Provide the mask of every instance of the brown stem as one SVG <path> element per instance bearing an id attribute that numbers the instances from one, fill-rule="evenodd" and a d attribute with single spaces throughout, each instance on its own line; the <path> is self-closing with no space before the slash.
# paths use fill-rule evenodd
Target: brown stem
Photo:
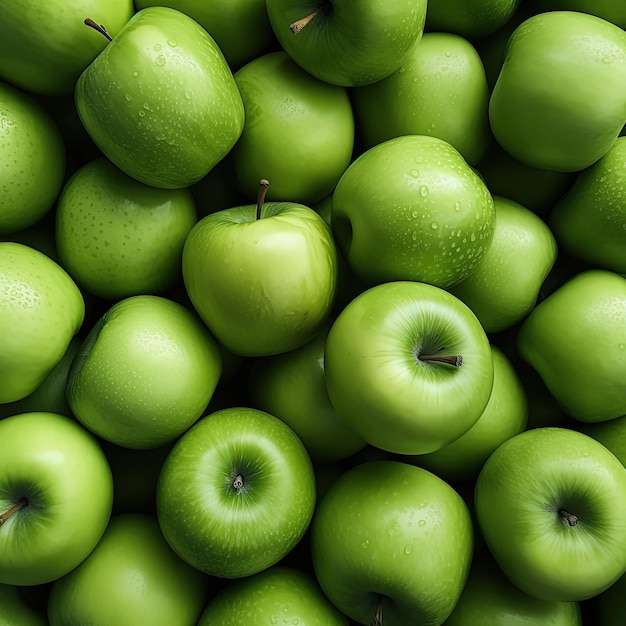
<path id="1" fill-rule="evenodd" d="M 579 520 L 577 516 L 568 512 L 568 511 L 562 509 L 558 511 L 560 516 L 566 521 L 570 527 L 572 527 L 576 526 Z"/>
<path id="2" fill-rule="evenodd" d="M 104 26 L 97 24 L 92 18 L 87 18 L 84 20 L 84 24 L 92 28 L 98 32 L 111 42 L 112 38 L 109 34 Z"/>
<path id="3" fill-rule="evenodd" d="M 242 475 L 238 474 L 235 478 L 233 482 L 233 487 L 237 493 L 241 493 L 243 489 L 244 485 L 244 481 Z"/>
<path id="4" fill-rule="evenodd" d="M 419 354 L 417 358 L 422 361 L 432 361 L 439 362 L 451 365 L 455 367 L 460 367 L 463 363 L 463 359 L 462 355 L 427 355 Z"/>
<path id="5" fill-rule="evenodd" d="M 310 14 L 305 17 L 298 20 L 290 24 L 289 28 L 293 34 L 299 34 L 324 8 L 323 4 Z"/>
<path id="6" fill-rule="evenodd" d="M 0 527 L 15 513 L 26 506 L 27 506 L 28 502 L 26 498 L 21 498 L 16 504 L 11 507 L 5 512 L 0 515 Z"/>
<path id="7" fill-rule="evenodd" d="M 379 594 L 374 615 L 370 623 L 370 626 L 383 626 L 383 612 L 382 610 L 383 596 Z"/>
<path id="8" fill-rule="evenodd" d="M 269 184 L 269 181 L 266 179 L 261 179 L 259 182 L 259 189 L 256 208 L 256 220 L 259 220 L 261 217 L 261 212 Z"/>

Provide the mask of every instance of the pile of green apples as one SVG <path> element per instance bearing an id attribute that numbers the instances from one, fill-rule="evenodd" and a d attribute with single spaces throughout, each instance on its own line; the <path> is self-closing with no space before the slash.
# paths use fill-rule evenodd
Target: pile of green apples
<path id="1" fill-rule="evenodd" d="M 615 0 L 167 0 L 26 0 L 2 3 L 0 50 L 0 626 L 511 626 L 618 626 L 626 613 L 626 3 Z"/>

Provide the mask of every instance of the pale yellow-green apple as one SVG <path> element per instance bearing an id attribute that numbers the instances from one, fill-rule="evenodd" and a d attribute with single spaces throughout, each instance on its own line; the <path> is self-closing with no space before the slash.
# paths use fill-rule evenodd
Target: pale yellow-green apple
<path id="1" fill-rule="evenodd" d="M 85 313 L 84 300 L 78 287 L 64 269 L 43 253 L 22 244 L 10 242 L 0 242 L 0 403 L 14 402 L 28 396 L 42 383 L 63 357 L 73 337 L 81 327 Z"/>

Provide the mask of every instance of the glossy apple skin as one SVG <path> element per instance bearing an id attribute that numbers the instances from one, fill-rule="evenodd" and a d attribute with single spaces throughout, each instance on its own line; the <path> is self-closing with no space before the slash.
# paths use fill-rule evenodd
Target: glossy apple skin
<path id="1" fill-rule="evenodd" d="M 470 276 L 450 289 L 452 293 L 466 303 L 476 315 L 487 333 L 501 332 L 513 326 L 527 316 L 535 306 L 543 283 L 557 259 L 557 244 L 554 235 L 545 222 L 532 211 L 513 201 L 496 195 L 494 201 L 497 218 L 491 244 L 475 270 Z"/>
<path id="2" fill-rule="evenodd" d="M 303 69 L 321 80 L 337 85 L 351 87 L 373 83 L 386 77 L 399 68 L 406 54 L 422 35 L 426 14 L 426 0 L 404 0 L 382 3 L 371 0 L 345 0 L 329 3 L 318 0 L 314 2 L 303 2 L 299 0 L 267 0 L 266 5 L 270 23 L 281 46 Z M 291 32 L 290 24 L 305 17 L 321 6 L 325 7 L 321 13 L 296 35 Z"/>
<path id="3" fill-rule="evenodd" d="M 109 520 L 113 497 L 113 482 L 109 465 L 95 437 L 73 419 L 53 413 L 35 412 L 12 416 L 0 421 L 0 455 L 3 461 L 0 477 L 0 511 L 6 512 L 22 498 L 26 498 L 28 504 L 9 517 L 0 528 L 0 583 L 31 586 L 48 583 L 65 575 L 86 558 L 100 540 Z"/>
<path id="4" fill-rule="evenodd" d="M 70 626 L 89 623 L 126 625 L 149 624 L 168 624 L 172 626 L 187 626 L 196 622 L 206 603 L 209 578 L 181 560 L 165 542 L 155 517 L 151 515 L 128 514 L 113 516 L 101 540 L 91 554 L 76 568 L 52 585 L 47 606 L 50 626 Z"/>
<path id="5" fill-rule="evenodd" d="M 626 95 L 623 88 L 626 77 L 626 33 L 616 25 L 591 15 L 573 11 L 553 11 L 530 17 L 517 27 L 509 39 L 503 65 L 491 95 L 489 111 L 491 127 L 497 141 L 518 160 L 538 168 L 566 172 L 580 171 L 593 164 L 607 152 L 616 140 L 626 120 Z"/>
<path id="6" fill-rule="evenodd" d="M 611 0 L 534 0 L 533 4 L 537 10 L 545 11 L 566 10 L 583 12 L 598 16 L 615 24 L 623 29 L 626 29 L 626 6 L 622 3 L 616 3 Z"/>
<path id="7" fill-rule="evenodd" d="M 256 205 L 249 205 L 221 210 L 200 220 L 189 233 L 183 249 L 182 264 L 183 279 L 192 304 L 218 341 L 230 351 L 241 356 L 267 356 L 293 350 L 305 344 L 320 330 L 328 318 L 334 301 L 337 279 L 337 253 L 330 229 L 321 217 L 311 209 L 303 205 L 285 202 L 265 202 L 260 219 L 255 219 Z"/>
<path id="8" fill-rule="evenodd" d="M 483 156 L 491 138 L 488 117 L 489 88 L 481 59 L 473 45 L 461 36 L 446 32 L 427 32 L 411 50 L 398 70 L 388 77 L 371 85 L 352 90 L 359 138 L 367 148 L 397 136 L 413 134 L 434 136 L 446 141 L 456 148 L 468 162 L 474 164 Z"/>
<path id="9" fill-rule="evenodd" d="M 506 441 L 489 457 L 476 481 L 474 502 L 478 524 L 485 542 L 504 573 L 518 588 L 535 598 L 555 601 L 581 601 L 597 595 L 614 583 L 626 570 L 626 469 L 608 449 L 593 438 L 566 428 L 545 427 L 526 431 Z M 571 525 L 559 511 L 565 511 L 578 517 L 577 524 Z"/>
<path id="10" fill-rule="evenodd" d="M 493 383 L 493 362 L 488 339 L 474 314 L 461 301 L 442 289 L 422 283 L 402 281 L 382 284 L 365 291 L 346 306 L 333 323 L 328 335 L 325 352 L 325 377 L 330 400 L 339 415 L 373 446 L 401 454 L 423 454 L 433 452 L 457 439 L 476 423 L 488 403 Z M 417 359 L 416 354 L 431 354 L 462 355 L 463 364 L 458 367 L 442 363 Z"/>
<path id="11" fill-rule="evenodd" d="M 138 449 L 155 448 L 174 440 L 199 418 L 210 400 L 221 374 L 221 356 L 216 342 L 194 313 L 179 303 L 159 296 L 139 295 L 117 301 L 91 329 L 74 361 L 68 374 L 67 395 L 69 405 L 78 420 L 97 435 L 115 444 Z"/>
<path id="12" fill-rule="evenodd" d="M 312 464 L 304 446 L 292 429 L 279 419 L 265 412 L 246 407 L 231 407 L 214 412 L 201 419 L 178 440 L 164 462 L 157 484 L 157 514 L 161 529 L 168 543 L 181 558 L 205 573 L 224 578 L 240 578 L 257 573 L 275 564 L 293 549 L 303 536 L 309 525 L 315 505 L 315 481 Z M 234 484 L 240 475 L 244 486 L 237 491 Z"/>
<path id="13" fill-rule="evenodd" d="M 348 91 L 344 88 L 326 83 L 310 75 L 301 68 L 283 51 L 275 51 L 254 59 L 236 72 L 234 76 L 243 101 L 246 117 L 242 134 L 232 151 L 232 161 L 239 188 L 251 200 L 256 197 L 259 179 L 267 178 L 271 183 L 267 191 L 267 199 L 297 202 L 309 205 L 318 201 L 332 192 L 351 159 L 354 145 L 354 118 Z"/>
<path id="14" fill-rule="evenodd" d="M 409 280 L 425 282 L 446 288 L 458 283 L 472 273 L 490 245 L 495 221 L 494 203 L 489 190 L 456 149 L 443 139 L 422 135 L 404 135 L 381 143 L 361 154 L 343 174 L 333 194 L 331 206 L 332 227 L 339 248 L 356 274 L 371 284 L 395 280 Z"/>
<path id="15" fill-rule="evenodd" d="M 48 376 L 64 355 L 73 337 L 81 327 L 85 313 L 85 305 L 81 292 L 66 271 L 44 254 L 28 246 L 11 242 L 0 242 L 0 340 L 3 356 L 0 360 L 0 404 L 20 400 L 34 391 Z"/>
<path id="16" fill-rule="evenodd" d="M 222 589 L 209 601 L 198 622 L 198 626 L 240 626 L 244 624 L 255 624 L 260 625 L 282 624 L 309 626 L 348 626 L 348 619 L 333 606 L 320 589 L 315 578 L 309 572 L 281 565 L 275 565 L 257 574 L 232 582 Z"/>
<path id="17" fill-rule="evenodd" d="M 461 593 L 469 570 L 473 552 L 472 522 L 468 508 L 460 496 L 446 483 L 426 470 L 396 461 L 373 461 L 358 465 L 346 471 L 331 484 L 316 510 L 311 527 L 310 543 L 313 567 L 321 587 L 333 603 L 346 615 L 360 624 L 371 624 L 378 601 L 382 597 L 383 625 L 388 626 L 425 625 L 441 625 L 451 612 Z"/>
<path id="18" fill-rule="evenodd" d="M 135 13 L 120 32 L 82 73 L 76 84 L 75 97 L 78 114 L 89 135 L 106 156 L 127 174 L 146 184 L 163 188 L 177 188 L 186 187 L 198 181 L 229 152 L 241 133 L 244 119 L 243 104 L 231 72 L 217 44 L 199 24 L 182 12 L 160 6 L 147 8 Z"/>
<path id="19" fill-rule="evenodd" d="M 592 269 L 576 274 L 533 309 L 521 325 L 517 338 L 518 352 L 540 375 L 551 393 L 569 416 L 583 422 L 598 422 L 626 415 L 626 279 L 618 274 L 606 270 Z"/>
<path id="20" fill-rule="evenodd" d="M 55 230 L 57 248 L 60 262 L 82 288 L 103 299 L 117 300 L 134 295 L 163 293 L 182 279 L 180 258 L 185 238 L 197 220 L 194 198 L 188 189 L 158 189 L 139 182 L 125 174 L 104 157 L 85 164 L 65 184 L 57 204 Z"/>

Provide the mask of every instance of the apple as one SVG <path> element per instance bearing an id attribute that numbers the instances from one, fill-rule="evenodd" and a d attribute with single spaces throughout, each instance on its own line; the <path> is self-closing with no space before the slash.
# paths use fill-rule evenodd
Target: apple
<path id="1" fill-rule="evenodd" d="M 424 454 L 436 451 L 466 433 L 478 420 L 487 405 L 493 386 L 493 361 L 489 341 L 477 318 L 467 306 L 449 292 L 429 284 L 407 281 L 395 281 L 369 288 L 348 304 L 333 322 L 327 337 L 324 362 L 327 390 L 335 410 L 367 443 L 387 451 L 403 454 Z"/>
<path id="2" fill-rule="evenodd" d="M 2 348 L 2 357 L 0 361 L 0 404 L 21 400 L 33 392 L 46 378 L 63 357 L 73 337 L 81 327 L 85 312 L 84 300 L 79 289 L 64 269 L 46 255 L 28 246 L 12 242 L 0 242 L 0 344 Z"/>
<path id="3" fill-rule="evenodd" d="M 194 198 L 189 189 L 160 189 L 148 186 L 126 175 L 104 156 L 81 166 L 65 184 L 56 208 L 56 242 L 60 262 L 81 288 L 103 299 L 117 300 L 134 295 L 164 293 L 182 280 L 181 261 L 182 248 L 187 235 L 197 220 Z"/>
<path id="4" fill-rule="evenodd" d="M 568 192 L 561 197 L 551 212 L 549 224 L 556 237 L 560 247 L 568 253 L 597 268 L 603 268 L 626 274 L 626 136 L 619 138 L 603 157 L 584 171 L 578 174 Z"/>
<path id="5" fill-rule="evenodd" d="M 27 604 L 22 595 L 20 586 L 0 584 L 0 626 L 49 626 L 44 614 L 43 615 Z"/>
<path id="6" fill-rule="evenodd" d="M 591 437 L 597 440 L 604 445 L 626 466 L 626 413 L 625 415 L 606 421 L 590 423 L 582 423 L 576 426 L 578 430 Z"/>
<path id="7" fill-rule="evenodd" d="M 121 626 L 143 624 L 168 624 L 172 626 L 188 626 L 196 623 L 206 603 L 209 585 L 208 577 L 181 560 L 167 544 L 153 515 L 128 514 L 113 516 L 98 545 L 82 563 L 62 578 L 52 584 L 48 601 L 48 618 L 51 626 L 72 626 L 76 624 L 115 624 Z"/>
<path id="8" fill-rule="evenodd" d="M 249 398 L 254 407 L 272 414 L 286 422 L 301 439 L 313 461 L 317 463 L 327 463 L 345 459 L 364 447 L 366 443 L 336 412 L 330 401 L 326 387 L 324 363 L 325 347 L 329 326 L 325 326 L 310 342 L 301 347 L 283 354 L 259 358 L 252 363 L 249 372 Z"/>
<path id="9" fill-rule="evenodd" d="M 557 243 L 552 232 L 546 223 L 532 211 L 517 203 L 504 197 L 494 196 L 496 219 L 491 245 L 471 275 L 449 290 L 468 305 L 475 314 L 488 334 L 499 332 L 510 328 L 527 316 L 536 305 L 543 283 L 557 260 Z"/>
<path id="10" fill-rule="evenodd" d="M 302 538 L 308 528 L 315 505 L 315 481 L 312 464 L 304 446 L 293 430 L 278 418 L 257 409 L 246 407 L 230 407 L 215 412 L 201 419 L 177 440 L 162 466 L 157 485 L 157 516 L 165 539 L 179 556 L 194 567 L 210 575 L 229 579 L 250 576 L 275 564 L 288 554 Z"/>
<path id="11" fill-rule="evenodd" d="M 232 150 L 232 162 L 239 187 L 246 197 L 255 198 L 259 179 L 266 178 L 273 183 L 267 191 L 267 198 L 271 200 L 293 201 L 309 205 L 316 202 L 331 193 L 351 160 L 354 142 L 354 119 L 348 91 L 342 87 L 331 85 L 313 77 L 302 69 L 282 50 L 256 57 L 233 75 L 242 98 L 246 115 L 242 134 Z"/>
<path id="12" fill-rule="evenodd" d="M 54 581 L 78 566 L 93 550 L 104 533 L 110 517 L 113 497 L 113 483 L 109 465 L 96 439 L 73 419 L 53 413 L 33 412 L 0 419 L 0 457 L 3 461 L 0 473 L 0 583 L 14 585 L 40 585 Z"/>
<path id="13" fill-rule="evenodd" d="M 520 24 L 509 38 L 503 65 L 491 95 L 489 109 L 491 127 L 496 140 L 515 158 L 533 167 L 564 172 L 575 172 L 587 168 L 603 156 L 613 145 L 626 121 L 626 93 L 623 88 L 626 78 L 626 32 L 614 24 L 595 16 L 575 11 L 552 11 L 530 17 Z"/>
<path id="14" fill-rule="evenodd" d="M 182 257 L 182 272 L 185 286 L 192 304 L 218 341 L 230 351 L 241 356 L 267 356 L 290 351 L 307 343 L 326 323 L 333 305 L 337 280 L 337 253 L 331 231 L 325 221 L 311 208 L 295 202 L 262 202 L 269 181 L 261 179 L 258 203 L 217 211 L 201 219 L 191 230 L 184 245 Z"/>
<path id="15" fill-rule="evenodd" d="M 568 280 L 533 309 L 520 327 L 517 339 L 518 350 L 521 357 L 537 371 L 552 394 L 568 416 L 583 422 L 598 422 L 626 415 L 626 278 L 608 270 L 590 269 L 579 273 Z"/>
<path id="16" fill-rule="evenodd" d="M 112 305 L 91 329 L 74 360 L 68 374 L 67 389 L 68 402 L 75 416 L 84 426 L 104 439 L 118 445 L 140 449 L 156 448 L 174 440 L 192 425 L 202 414 L 213 394 L 221 373 L 221 355 L 215 340 L 194 313 L 182 304 L 160 296 L 139 295 L 123 299 Z"/>
<path id="17" fill-rule="evenodd" d="M 210 599 L 199 620 L 197 626 L 239 626 L 250 623 L 261 624 L 282 624 L 310 626 L 348 626 L 348 619 L 334 607 L 322 592 L 316 580 L 308 571 L 282 565 L 275 565 L 263 571 L 245 578 L 233 581 L 221 589 Z"/>
<path id="18" fill-rule="evenodd" d="M 552 601 L 581 601 L 597 595 L 613 584 L 626 570 L 626 468 L 605 446 L 587 435 L 565 428 L 544 427 L 526 431 L 507 440 L 496 449 L 485 463 L 476 481 L 475 490 L 476 519 L 485 542 L 504 574 L 522 591 L 535 598 Z"/>
<path id="19" fill-rule="evenodd" d="M 163 188 L 187 187 L 201 179 L 229 152 L 241 134 L 244 118 L 243 104 L 231 71 L 220 49 L 204 28 L 186 14 L 168 7 L 154 6 L 136 12 L 116 36 L 82 73 L 76 82 L 75 95 L 77 111 L 85 128 L 95 143 L 110 160 L 128 175 L 146 184 Z"/>
<path id="20" fill-rule="evenodd" d="M 619 2 L 616 3 L 612 0 L 533 0 L 530 4 L 534 7 L 535 11 L 549 11 L 564 10 L 575 11 L 592 14 L 611 22 L 626 30 L 626 5 Z"/>
<path id="21" fill-rule="evenodd" d="M 333 193 L 331 208 L 332 228 L 339 248 L 356 274 L 371 284 L 397 280 L 410 280 L 429 283 L 445 288 L 458 283 L 473 272 L 489 247 L 495 222 L 494 202 L 487 187 L 455 148 L 442 139 L 423 135 L 405 135 L 382 142 L 363 153 L 346 169 Z"/>
<path id="22" fill-rule="evenodd" d="M 357 465 L 347 470 L 331 484 L 317 508 L 311 524 L 310 546 L 313 568 L 322 589 L 337 608 L 359 624 L 384 626 L 441 625 L 452 611 L 462 592 L 469 570 L 473 554 L 473 533 L 471 516 L 465 503 L 455 490 L 435 475 L 421 468 L 397 461 L 373 461 Z"/>
<path id="23" fill-rule="evenodd" d="M 33 225 L 45 216 L 52 208 L 61 189 L 65 173 L 65 149 L 62 136 L 54 120 L 40 103 L 30 95 L 8 84 L 0 82 L 0 131 L 3 131 L 0 165 L 2 172 L 2 211 L 0 215 L 0 233 L 13 233 Z"/>
<path id="24" fill-rule="evenodd" d="M 624 612 L 626 609 L 626 573 L 606 590 L 594 598 L 597 608 L 596 615 L 599 626 L 620 626 L 623 622 Z"/>
<path id="25" fill-rule="evenodd" d="M 397 0 L 392 3 L 382 3 L 369 0 L 317 0 L 313 2 L 298 0 L 265 0 L 270 23 L 281 46 L 303 69 L 319 79 L 337 85 L 349 87 L 365 85 L 381 80 L 398 69 L 411 48 L 422 36 L 426 13 L 427 0 Z"/>

